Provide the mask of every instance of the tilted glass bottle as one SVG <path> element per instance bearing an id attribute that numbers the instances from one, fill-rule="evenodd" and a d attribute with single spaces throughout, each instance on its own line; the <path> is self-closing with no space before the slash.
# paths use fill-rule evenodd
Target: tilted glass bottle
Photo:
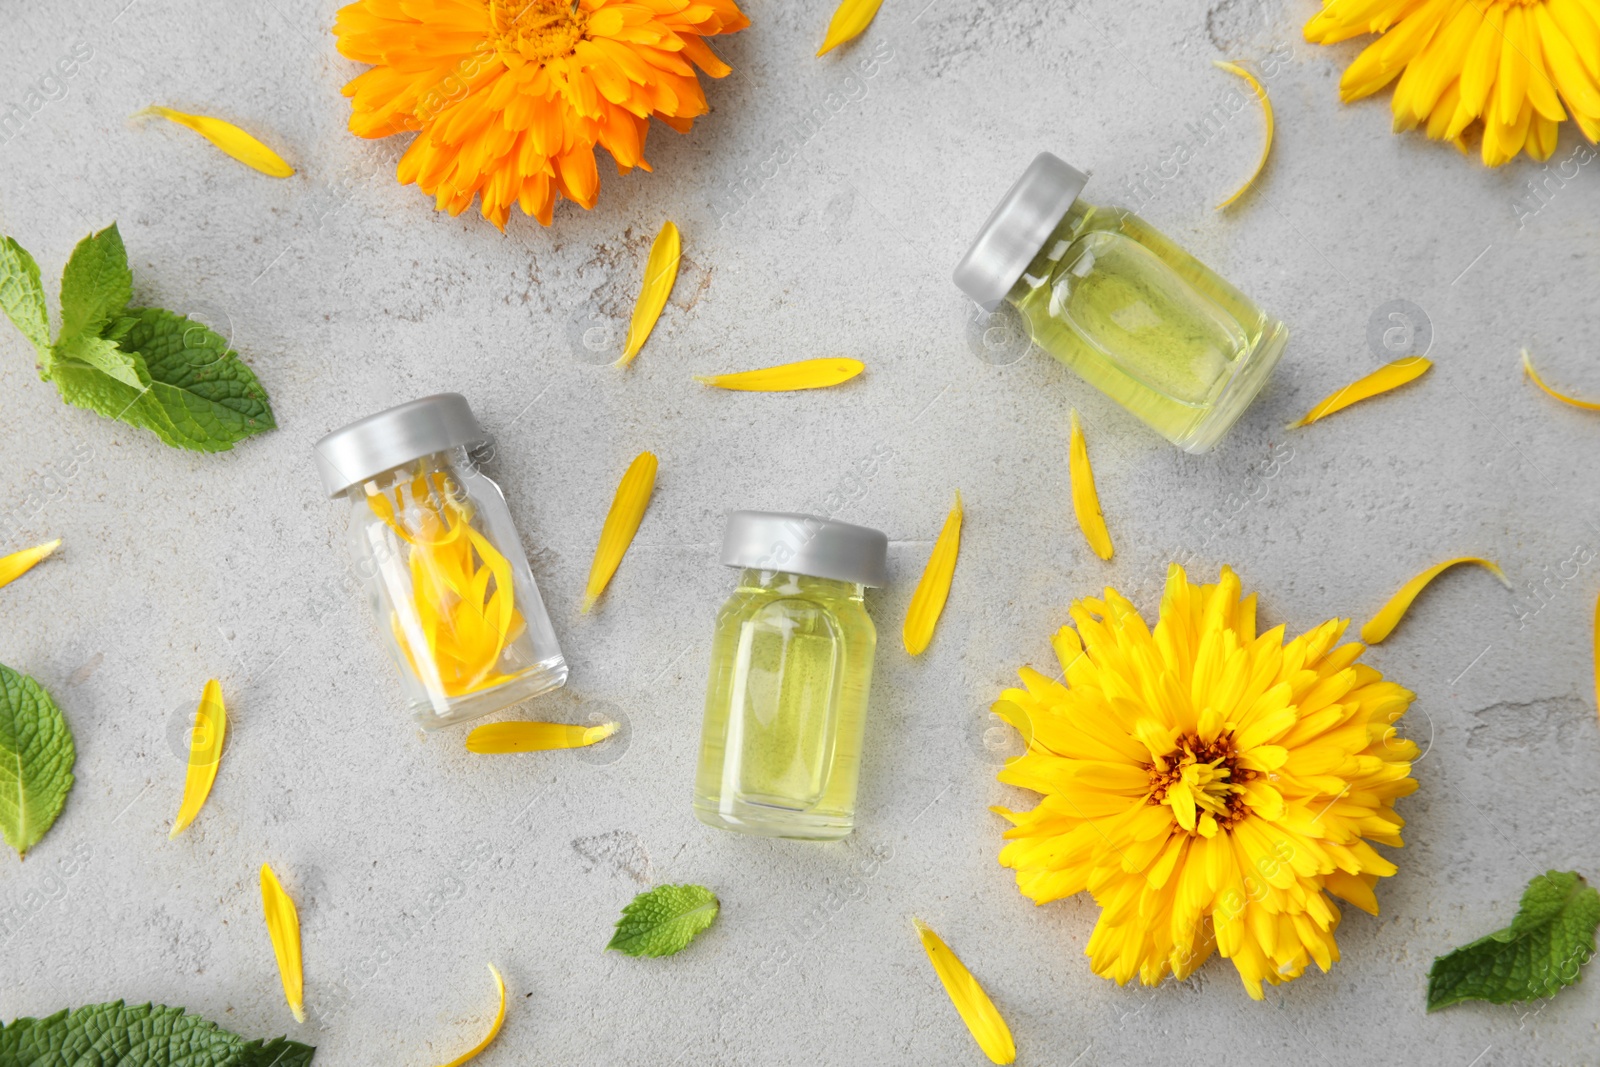
<path id="1" fill-rule="evenodd" d="M 1288 330 L 1222 278 L 1130 211 L 1095 206 L 1078 198 L 1089 177 L 1049 153 L 1041 153 L 1002 200 L 955 271 L 955 283 L 989 312 L 1008 302 L 1022 313 L 1035 343 L 1179 447 L 1201 453 L 1214 446 L 1259 392 L 1282 353 Z"/>
<path id="2" fill-rule="evenodd" d="M 696 817 L 712 826 L 751 834 L 808 839 L 837 839 L 851 833 L 877 633 L 864 605 L 864 587 L 885 585 L 887 538 L 879 531 L 808 515 L 742 511 L 729 516 L 721 561 L 740 570 L 737 588 L 718 615 L 713 643 L 702 738 L 693 802 Z"/>

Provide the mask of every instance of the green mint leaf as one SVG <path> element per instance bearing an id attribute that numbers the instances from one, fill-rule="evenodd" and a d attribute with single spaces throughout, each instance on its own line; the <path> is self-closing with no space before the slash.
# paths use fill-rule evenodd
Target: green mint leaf
<path id="1" fill-rule="evenodd" d="M 10 1067 L 308 1067 L 316 1049 L 281 1037 L 270 1042 L 248 1041 L 198 1016 L 187 1014 L 184 1009 L 150 1004 L 128 1006 L 119 1001 L 62 1011 L 45 1019 L 21 1018 L 8 1025 L 0 1024 L 0 1063 Z"/>
<path id="2" fill-rule="evenodd" d="M 1430 1011 L 1473 998 L 1502 1003 L 1550 997 L 1578 979 L 1580 968 L 1595 952 L 1595 931 L 1600 922 L 1600 894 L 1576 873 L 1551 871 L 1532 879 L 1522 895 L 1519 911 L 1510 926 L 1437 958 L 1430 970 L 1427 1007 Z"/>
<path id="3" fill-rule="evenodd" d="M 698 885 L 663 885 L 638 895 L 624 910 L 616 925 L 615 933 L 606 947 L 631 956 L 659 957 L 672 955 L 682 950 L 700 933 L 710 926 L 718 914 L 719 901 L 710 890 Z"/>
<path id="4" fill-rule="evenodd" d="M 72 735 L 58 708 L 35 680 L 0 664 L 0 832 L 21 857 L 42 838 L 59 814 L 74 780 L 71 772 L 76 756 Z"/>
<path id="5" fill-rule="evenodd" d="M 0 308 L 40 354 L 41 361 L 47 360 L 50 343 L 48 317 L 39 268 L 33 257 L 12 238 L 6 236 L 0 243 Z"/>
<path id="6" fill-rule="evenodd" d="M 151 378 L 151 393 L 171 431 L 161 434 L 167 443 L 199 451 L 226 451 L 240 440 L 277 427 L 265 391 L 250 369 L 219 335 L 200 323 L 164 309 L 148 308 L 128 311 L 129 321 L 118 321 L 112 332 L 122 350 L 140 354 Z"/>
<path id="7" fill-rule="evenodd" d="M 60 360 L 53 365 L 50 377 L 64 400 L 68 403 L 155 433 L 167 444 L 179 447 L 186 447 L 178 438 L 175 429 L 147 385 L 135 388 L 113 378 L 95 366 L 74 360 Z M 148 382 L 148 371 L 138 353 L 130 353 L 135 370 Z"/>
<path id="8" fill-rule="evenodd" d="M 70 359 L 90 366 L 124 384 L 141 391 L 149 385 L 149 375 L 137 353 L 130 353 L 121 349 L 115 341 L 95 335 L 64 335 L 53 348 L 52 378 L 61 361 Z"/>
<path id="9" fill-rule="evenodd" d="M 126 252 L 117 227 L 114 223 L 104 230 L 86 237 L 78 244 L 64 269 L 60 297 L 62 313 L 61 339 L 100 334 L 104 326 L 120 314 L 131 298 L 132 275 L 128 265 Z"/>

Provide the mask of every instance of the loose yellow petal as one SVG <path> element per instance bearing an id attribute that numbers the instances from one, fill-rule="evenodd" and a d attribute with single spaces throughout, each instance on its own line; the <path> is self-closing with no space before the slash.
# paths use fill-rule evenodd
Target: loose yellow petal
<path id="1" fill-rule="evenodd" d="M 677 275 L 681 253 L 681 238 L 678 228 L 669 220 L 663 224 L 654 241 L 647 262 L 644 281 L 632 317 L 624 352 L 617 365 L 624 366 L 630 364 L 650 335 L 670 295 Z"/>
<path id="2" fill-rule="evenodd" d="M 1524 371 L 1541 390 L 1551 397 L 1569 405 L 1586 410 L 1600 411 L 1600 403 L 1584 400 L 1561 393 L 1547 385 L 1532 366 L 1528 349 L 1522 349 L 1521 358 Z M 0 561 L 0 569 L 3 569 L 4 561 Z"/>
<path id="3" fill-rule="evenodd" d="M 1318 403 L 1300 420 L 1291 424 L 1289 428 L 1303 427 L 1361 401 L 1394 389 L 1415 380 L 1432 367 L 1432 361 L 1419 356 L 1410 356 L 1393 361 L 1374 372 L 1344 387 Z"/>
<path id="4" fill-rule="evenodd" d="M 1103 517 L 1084 438 L 1076 409 L 1071 409 L 1070 416 L 1069 468 L 1072 501 L 1077 520 L 1091 548 L 1101 560 L 1110 560 L 1113 554 L 1113 545 Z"/>
<path id="5" fill-rule="evenodd" d="M 196 710 L 190 742 L 189 761 L 180 809 L 169 835 L 169 840 L 173 839 L 193 822 L 208 796 L 217 774 L 226 730 L 226 712 L 219 681 L 212 679 L 206 682 L 200 702 Z"/>
<path id="6" fill-rule="evenodd" d="M 480 754 L 499 754 L 584 747 L 608 738 L 620 727 L 618 723 L 610 722 L 591 727 L 539 722 L 507 721 L 479 726 L 471 731 L 465 742 L 467 750 Z"/>
<path id="7" fill-rule="evenodd" d="M 1418 595 L 1431 581 L 1444 571 L 1459 564 L 1470 563 L 1480 565 L 1488 569 L 1509 589 L 1511 583 L 1497 564 L 1487 559 L 1475 557 L 1459 557 L 1447 560 L 1427 569 L 1409 581 L 1362 627 L 1361 634 L 1362 640 L 1370 645 L 1380 642 L 1390 634 Z"/>
<path id="8" fill-rule="evenodd" d="M 820 57 L 834 48 L 859 36 L 870 24 L 881 6 L 883 0 L 842 0 L 831 19 L 824 42 L 816 54 Z"/>
<path id="9" fill-rule="evenodd" d="M 447 1063 L 442 1067 L 459 1067 L 476 1057 L 494 1040 L 500 1031 L 505 1018 L 506 1002 L 506 993 L 503 977 L 491 962 L 488 966 L 496 986 L 498 1002 L 496 1015 L 487 1034 L 472 1048 L 465 1053 Z"/>
<path id="10" fill-rule="evenodd" d="M 5 586 L 51 555 L 62 542 L 59 538 L 47 543 L 13 553 L 0 559 L 0 587 Z"/>
<path id="11" fill-rule="evenodd" d="M 864 364 L 858 360 L 847 358 L 818 358 L 747 372 L 696 377 L 697 381 L 709 387 L 738 391 L 794 391 L 830 387 L 852 379 L 864 371 Z"/>
<path id="12" fill-rule="evenodd" d="M 931 641 L 934 629 L 945 605 L 949 593 L 959 549 L 963 510 L 960 494 L 957 490 L 954 505 L 948 516 L 911 600 L 903 627 L 903 642 L 908 653 L 914 656 L 921 654 Z"/>
<path id="13" fill-rule="evenodd" d="M 300 929 L 296 907 L 267 863 L 261 866 L 260 877 L 265 920 L 278 965 L 286 1000 L 297 1022 L 302 1023 L 306 1020 L 303 1005 L 303 982 Z"/>
<path id="14" fill-rule="evenodd" d="M 982 987 L 940 937 L 920 920 L 913 918 L 922 945 L 949 997 L 982 1051 L 994 1064 L 1012 1064 L 1016 1058 L 1016 1048 L 1008 1026 Z"/>
<path id="15" fill-rule="evenodd" d="M 588 579 L 582 611 L 587 613 L 604 590 L 614 574 L 638 529 L 649 503 L 655 483 L 658 465 L 657 456 L 644 451 L 633 460 L 620 483 L 604 524 Z"/>
<path id="16" fill-rule="evenodd" d="M 278 178 L 287 178 L 295 173 L 294 169 L 271 149 L 246 131 L 226 121 L 206 116 L 187 114 L 164 107 L 153 105 L 136 114 L 135 118 L 150 115 L 162 117 L 193 130 L 231 157 L 264 174 Z"/>
<path id="17" fill-rule="evenodd" d="M 1227 207 L 1244 195 L 1253 185 L 1265 166 L 1273 143 L 1275 128 L 1274 112 L 1268 95 L 1264 88 L 1252 73 L 1240 65 L 1230 62 L 1213 60 L 1215 66 L 1243 78 L 1247 83 L 1261 105 L 1265 127 L 1263 146 L 1253 171 L 1237 191 L 1216 206 L 1217 211 Z"/>

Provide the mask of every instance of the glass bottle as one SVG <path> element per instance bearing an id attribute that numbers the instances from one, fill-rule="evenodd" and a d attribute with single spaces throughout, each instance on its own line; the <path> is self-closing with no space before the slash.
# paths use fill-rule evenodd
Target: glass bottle
<path id="1" fill-rule="evenodd" d="M 955 271 L 955 283 L 989 312 L 1008 302 L 1023 315 L 1034 342 L 1180 448 L 1197 453 L 1212 449 L 1259 391 L 1283 352 L 1288 330 L 1223 279 L 1130 211 L 1095 206 L 1078 198 L 1089 177 L 1051 154 L 1041 152 L 1002 200 Z"/>
<path id="2" fill-rule="evenodd" d="M 502 492 L 475 464 L 468 449 L 488 441 L 464 397 L 446 392 L 377 413 L 325 436 L 313 448 L 328 495 L 345 503 L 352 572 L 376 615 L 380 637 L 400 671 L 404 699 L 414 720 L 428 730 L 480 717 L 564 685 L 568 671 Z"/>
<path id="3" fill-rule="evenodd" d="M 739 511 L 728 516 L 721 562 L 740 571 L 737 587 L 717 617 L 693 805 L 698 819 L 712 826 L 757 835 L 822 840 L 842 838 L 853 830 L 856 795 L 877 633 L 864 605 L 864 588 L 885 585 L 887 538 L 879 531 L 808 515 Z"/>

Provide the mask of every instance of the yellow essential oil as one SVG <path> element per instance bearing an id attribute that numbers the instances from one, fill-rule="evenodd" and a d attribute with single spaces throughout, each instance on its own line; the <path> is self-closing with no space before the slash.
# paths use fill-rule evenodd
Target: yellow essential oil
<path id="1" fill-rule="evenodd" d="M 783 564 L 845 574 L 845 579 L 743 566 L 736 590 L 716 619 L 694 802 L 696 816 L 712 826 L 760 835 L 815 839 L 841 838 L 852 831 L 877 631 L 866 610 L 862 578 L 872 579 L 882 570 L 886 539 L 878 543 L 876 564 L 856 565 L 845 555 L 831 568 L 817 556 L 829 547 L 806 544 Z M 777 527 L 780 521 L 805 521 L 882 538 L 879 532 L 802 516 L 739 512 L 730 521 L 730 537 L 753 526 Z M 735 562 L 764 562 L 774 542 L 760 533 L 752 539 L 758 555 L 734 553 Z M 863 537 L 869 557 L 872 551 L 871 537 Z M 813 533 L 809 542 L 828 539 Z"/>
<path id="2" fill-rule="evenodd" d="M 956 282 L 986 306 L 996 306 L 1000 297 L 1019 308 L 1036 344 L 1174 443 L 1193 453 L 1212 448 L 1261 389 L 1285 347 L 1288 331 L 1227 282 L 1130 211 L 1094 206 L 1076 197 L 1088 178 L 1049 154 L 1041 154 L 1006 197 L 957 271 Z"/>

